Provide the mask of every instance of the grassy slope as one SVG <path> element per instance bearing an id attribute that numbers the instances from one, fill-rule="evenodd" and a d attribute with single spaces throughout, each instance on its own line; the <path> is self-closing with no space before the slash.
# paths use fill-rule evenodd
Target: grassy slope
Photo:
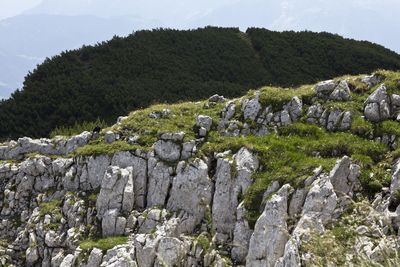
<path id="1" fill-rule="evenodd" d="M 287 127 L 280 128 L 277 133 L 264 136 L 228 137 L 221 136 L 216 129 L 224 103 L 209 107 L 204 106 L 208 101 L 182 103 L 170 105 L 157 105 L 144 109 L 132 112 L 126 120 L 112 128 L 126 138 L 136 134 L 140 135 L 139 146 L 130 146 L 124 141 L 120 141 L 107 145 L 100 140 L 79 149 L 76 154 L 83 155 L 113 153 L 119 150 L 132 150 L 137 149 L 148 150 L 161 134 L 165 132 L 185 132 L 187 141 L 196 138 L 193 128 L 195 124 L 196 115 L 210 115 L 213 119 L 213 127 L 204 144 L 198 148 L 198 156 L 207 155 L 228 150 L 235 152 L 244 146 L 249 148 L 256 152 L 263 167 L 253 175 L 254 182 L 243 197 L 248 213 L 249 220 L 254 223 L 258 216 L 263 194 L 270 182 L 276 180 L 282 183 L 289 183 L 295 187 L 300 186 L 305 179 L 310 176 L 315 168 L 322 166 L 325 171 L 330 171 L 338 157 L 345 155 L 351 156 L 356 162 L 362 166 L 361 182 L 364 188 L 364 195 L 368 197 L 381 190 L 381 187 L 390 185 L 390 165 L 394 157 L 400 156 L 400 151 L 391 151 L 383 144 L 370 140 L 370 135 L 378 136 L 384 133 L 394 134 L 400 136 L 399 123 L 394 121 L 388 121 L 378 124 L 372 124 L 364 120 L 361 112 L 365 99 L 377 88 L 365 89 L 360 82 L 358 76 L 340 77 L 345 78 L 355 85 L 352 91 L 352 101 L 342 102 L 320 101 L 325 107 L 340 107 L 353 112 L 354 116 L 352 128 L 346 132 L 329 132 L 314 125 L 304 123 L 304 117 L 299 122 Z M 271 104 L 277 107 L 284 104 L 294 96 L 300 96 L 305 104 L 304 111 L 309 106 L 314 95 L 311 84 L 293 89 L 286 89 L 270 87 L 261 88 L 261 101 L 264 105 Z M 390 91 L 400 93 L 400 87 L 397 82 L 400 78 L 400 72 L 379 71 Z M 151 112 L 160 111 L 166 108 L 171 109 L 171 117 L 155 120 L 148 117 Z M 255 91 L 251 91 L 246 97 L 251 97 Z M 241 99 L 232 99 L 239 104 Z"/>

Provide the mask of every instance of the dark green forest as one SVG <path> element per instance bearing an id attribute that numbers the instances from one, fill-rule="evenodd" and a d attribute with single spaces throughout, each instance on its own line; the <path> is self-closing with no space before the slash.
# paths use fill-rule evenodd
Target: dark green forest
<path id="1" fill-rule="evenodd" d="M 239 96 L 249 89 L 265 85 L 294 86 L 346 74 L 369 73 L 379 68 L 394 70 L 400 69 L 400 56 L 384 47 L 368 42 L 345 39 L 337 35 L 327 33 L 299 32 L 275 32 L 264 29 L 250 28 L 244 33 L 236 28 L 224 28 L 209 27 L 201 29 L 184 31 L 165 29 L 138 31 L 125 38 L 115 37 L 109 41 L 100 43 L 94 46 L 85 46 L 77 50 L 67 51 L 44 62 L 26 76 L 22 89 L 14 93 L 11 98 L 0 102 L 0 138 L 5 139 L 26 136 L 36 137 L 46 136 L 56 127 L 72 125 L 82 121 L 93 121 L 99 118 L 108 122 L 114 122 L 118 116 L 154 103 L 175 102 L 182 100 L 196 100 L 206 98 L 216 93 L 229 97 Z"/>

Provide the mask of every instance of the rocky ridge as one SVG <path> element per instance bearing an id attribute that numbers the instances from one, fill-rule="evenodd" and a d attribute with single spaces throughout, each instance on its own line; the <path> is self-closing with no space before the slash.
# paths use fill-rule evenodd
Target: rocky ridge
<path id="1" fill-rule="evenodd" d="M 397 102 L 400 77 L 397 73 L 378 72 L 371 76 L 344 77 L 297 90 L 284 90 L 282 95 L 273 95 L 268 88 L 257 90 L 239 99 L 229 100 L 217 95 L 204 102 L 194 103 L 195 109 L 192 114 L 189 107 L 157 107 L 121 117 L 115 125 L 98 136 L 88 132 L 66 139 L 62 138 L 33 140 L 27 137 L 3 144 L 0 148 L 0 264 L 7 266 L 274 266 L 321 266 L 362 265 L 395 266 L 399 263 L 400 191 L 400 161 L 396 152 L 398 133 L 381 123 L 389 122 L 397 125 L 399 106 Z M 270 153 L 278 143 L 267 143 L 275 140 L 302 141 L 294 146 L 302 152 L 303 135 L 314 134 L 317 128 L 319 137 L 337 138 L 341 142 L 354 134 L 362 144 L 371 144 L 385 152 L 379 157 L 359 148 L 341 149 L 337 146 L 323 150 L 316 147 L 306 155 L 314 160 L 302 174 L 273 172 L 273 162 L 268 162 L 257 142 Z M 192 124 L 180 126 L 189 118 Z M 290 156 L 281 149 L 281 157 Z M 261 178 L 272 173 L 271 180 Z M 326 244 L 338 249 L 330 251 Z"/>

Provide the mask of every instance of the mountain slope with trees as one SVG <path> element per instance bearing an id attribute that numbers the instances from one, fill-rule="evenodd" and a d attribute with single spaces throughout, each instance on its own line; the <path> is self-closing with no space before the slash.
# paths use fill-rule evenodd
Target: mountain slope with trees
<path id="1" fill-rule="evenodd" d="M 139 31 L 125 38 L 116 37 L 109 41 L 93 46 L 86 46 L 76 50 L 64 52 L 57 56 L 47 60 L 26 77 L 22 90 L 14 93 L 10 99 L 0 102 L 0 139 L 15 138 L 26 135 L 34 137 L 48 135 L 53 128 L 85 121 L 93 121 L 99 118 L 110 122 L 115 120 L 118 115 L 155 103 L 166 102 L 177 102 L 183 100 L 197 100 L 217 93 L 230 97 L 239 96 L 250 88 L 254 88 L 267 84 L 286 86 L 294 86 L 345 74 L 367 73 L 379 68 L 392 69 L 400 69 L 400 55 L 373 43 L 350 40 L 327 33 L 297 32 L 274 32 L 263 29 L 250 28 L 244 33 L 235 28 L 220 28 L 208 27 L 203 29 L 184 31 L 161 29 L 150 31 Z"/>

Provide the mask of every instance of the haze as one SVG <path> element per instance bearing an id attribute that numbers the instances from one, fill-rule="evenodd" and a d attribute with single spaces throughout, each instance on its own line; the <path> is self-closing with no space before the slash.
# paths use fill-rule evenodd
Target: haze
<path id="1" fill-rule="evenodd" d="M 53 56 L 64 50 L 77 48 L 83 45 L 93 44 L 110 39 L 114 35 L 126 36 L 136 30 L 163 27 L 183 29 L 202 27 L 208 25 L 240 27 L 243 31 L 249 26 L 263 27 L 273 30 L 301 30 L 326 31 L 340 34 L 345 37 L 374 42 L 400 53 L 400 19 L 397 13 L 400 8 L 400 0 L 383 0 L 379 1 L 365 0 L 292 0 L 281 1 L 275 0 L 205 0 L 201 1 L 187 0 L 112 0 L 0 0 L 0 98 L 7 98 L 16 88 L 21 88 L 24 76 L 47 57 Z"/>

